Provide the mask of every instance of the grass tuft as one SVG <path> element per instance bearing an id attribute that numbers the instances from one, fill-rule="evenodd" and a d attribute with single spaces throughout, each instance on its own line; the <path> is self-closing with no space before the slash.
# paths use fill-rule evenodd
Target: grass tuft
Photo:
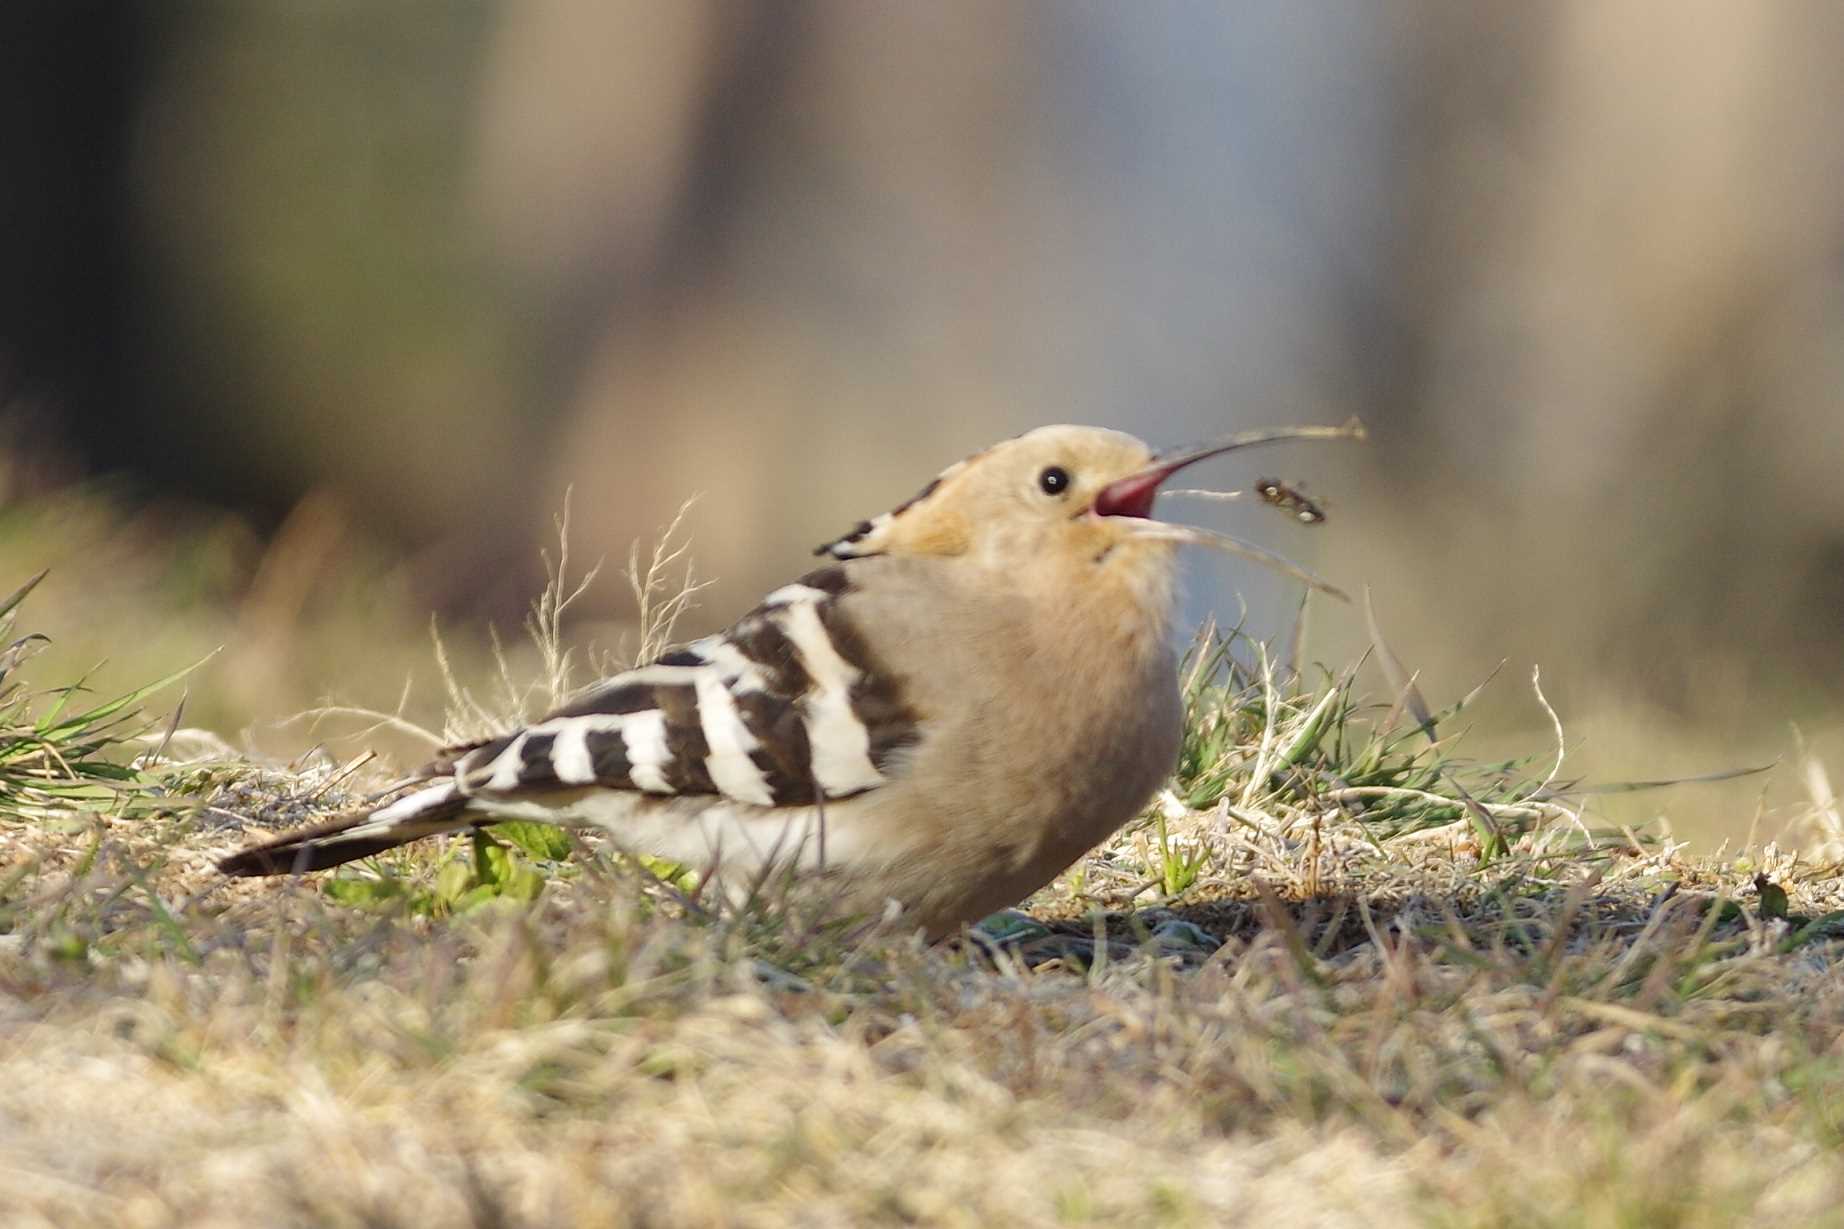
<path id="1" fill-rule="evenodd" d="M 0 601 L 0 819 L 43 821 L 85 810 L 124 814 L 147 810 L 160 802 L 155 779 L 146 769 L 159 758 L 166 742 L 135 759 L 128 753 L 154 727 L 136 706 L 148 697 L 180 680 L 196 666 L 107 700 L 92 702 L 86 679 L 38 693 L 28 688 L 20 671 L 50 639 L 41 633 L 16 634 L 17 619 L 24 601 L 48 573 L 42 571 Z"/>
<path id="2" fill-rule="evenodd" d="M 1403 729 L 1394 707 L 1368 700 L 1356 691 L 1357 668 L 1315 678 L 1277 666 L 1266 645 L 1249 639 L 1239 627 L 1223 631 L 1206 626 L 1195 639 L 1183 663 L 1185 731 L 1174 787 L 1176 797 L 1192 812 L 1221 807 L 1228 816 L 1255 811 L 1284 818 L 1351 821 L 1376 841 L 1418 834 L 1455 834 L 1469 823 L 1474 804 L 1490 816 L 1495 830 L 1518 837 L 1545 827 L 1594 840 L 1582 823 L 1580 809 L 1552 790 L 1553 777 L 1536 774 L 1541 755 L 1497 762 L 1474 762 L 1459 755 L 1458 740 L 1429 738 L 1427 731 L 1462 714 L 1477 692 L 1423 723 Z"/>

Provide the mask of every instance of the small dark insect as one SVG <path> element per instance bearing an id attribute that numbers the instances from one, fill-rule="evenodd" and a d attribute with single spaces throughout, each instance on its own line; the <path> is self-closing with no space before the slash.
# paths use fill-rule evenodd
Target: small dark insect
<path id="1" fill-rule="evenodd" d="M 1321 524 L 1327 519 L 1321 506 L 1297 488 L 1273 479 L 1259 479 L 1254 485 L 1254 491 L 1263 502 L 1287 512 L 1304 524 Z"/>

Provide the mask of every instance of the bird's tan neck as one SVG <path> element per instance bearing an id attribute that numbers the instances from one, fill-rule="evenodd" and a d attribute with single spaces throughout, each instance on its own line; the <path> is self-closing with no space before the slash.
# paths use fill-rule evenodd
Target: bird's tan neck
<path id="1" fill-rule="evenodd" d="M 1173 551 L 1159 544 L 1121 548 L 1104 560 L 1047 559 L 1044 566 L 1057 572 L 1047 583 L 1019 584 L 1038 608 L 1038 626 L 1060 628 L 1073 641 L 1066 646 L 1073 659 L 1093 662 L 1103 658 L 1137 667 L 1168 655 L 1176 584 Z"/>

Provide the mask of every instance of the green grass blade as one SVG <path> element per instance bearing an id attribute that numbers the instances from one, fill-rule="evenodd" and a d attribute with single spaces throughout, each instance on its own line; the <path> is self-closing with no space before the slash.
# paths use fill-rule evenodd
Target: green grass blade
<path id="1" fill-rule="evenodd" d="M 24 600 L 48 575 L 50 569 L 46 568 L 38 573 L 5 598 L 0 600 L 0 619 L 12 613 Z"/>

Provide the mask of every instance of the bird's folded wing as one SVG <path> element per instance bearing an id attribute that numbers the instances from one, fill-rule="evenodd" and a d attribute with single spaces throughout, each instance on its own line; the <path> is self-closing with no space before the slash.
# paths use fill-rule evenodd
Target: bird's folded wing
<path id="1" fill-rule="evenodd" d="M 460 793 L 488 797 L 594 786 L 663 795 L 718 795 L 763 807 L 812 805 L 818 799 L 839 799 L 877 788 L 901 770 L 902 751 L 917 739 L 917 718 L 849 615 L 850 582 L 843 566 L 819 570 L 776 592 L 727 631 L 667 654 L 654 663 L 604 680 L 575 701 L 531 726 L 465 750 L 451 761 Z"/>

